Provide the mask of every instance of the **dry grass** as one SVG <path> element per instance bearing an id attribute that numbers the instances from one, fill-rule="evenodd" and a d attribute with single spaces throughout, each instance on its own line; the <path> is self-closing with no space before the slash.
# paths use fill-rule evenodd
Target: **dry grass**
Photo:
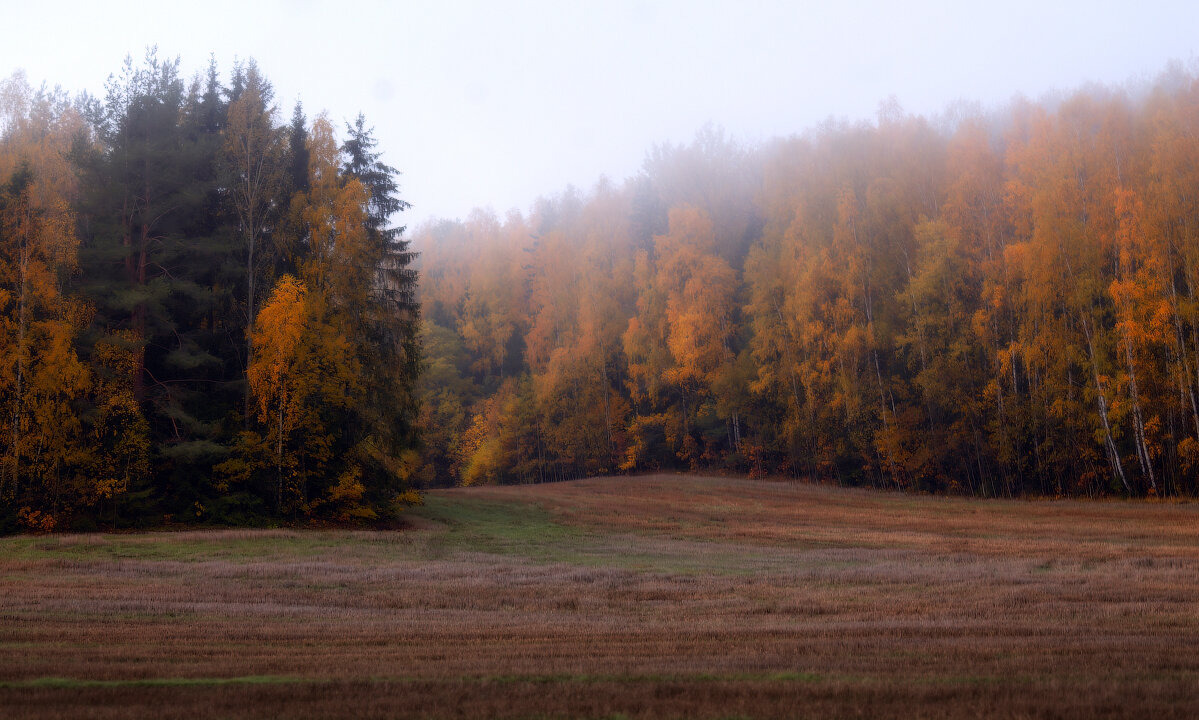
<path id="1" fill-rule="evenodd" d="M 531 487 L 458 490 L 436 493 L 402 533 L 235 531 L 0 540 L 0 704 L 3 717 L 861 717 L 1194 717 L 1199 711 L 1199 505 L 1069 502 L 976 502 L 743 480 L 656 476 L 604 479 Z"/>

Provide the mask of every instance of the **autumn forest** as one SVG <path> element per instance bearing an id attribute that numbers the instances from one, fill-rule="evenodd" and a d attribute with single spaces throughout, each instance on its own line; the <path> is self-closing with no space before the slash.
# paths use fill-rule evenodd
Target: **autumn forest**
<path id="1" fill-rule="evenodd" d="M 1125 89 L 1097 87 L 1036 102 L 1019 99 L 992 113 L 953 111 L 933 120 L 904 113 L 895 102 L 882 103 L 875 122 L 830 122 L 796 136 L 747 147 L 707 128 L 690 145 L 657 147 L 636 177 L 542 200 L 527 214 L 476 213 L 465 221 L 434 224 L 415 235 L 425 322 L 421 417 L 426 452 L 417 476 L 424 483 L 536 482 L 601 474 L 677 469 L 802 477 L 825 482 L 986 496 L 1174 496 L 1199 492 L 1199 78 L 1176 66 L 1152 82 Z"/>
<path id="2" fill-rule="evenodd" d="M 562 193 L 500 218 L 490 210 L 405 231 L 400 176 L 380 151 L 367 117 L 346 123 L 279 107 L 271 83 L 252 61 L 187 77 L 153 52 L 113 74 L 102 97 L 33 88 L 18 73 L 0 86 L 0 531 L 113 528 L 183 523 L 368 522 L 392 518 L 430 486 L 551 481 L 609 474 L 700 470 L 978 496 L 1194 496 L 1199 481 L 1199 77 L 1172 66 L 1155 81 L 1121 89 L 1099 87 L 986 112 L 957 110 L 927 119 L 886 101 L 872 122 L 831 121 L 792 137 L 746 146 L 709 126 L 689 144 L 656 146 L 635 178 Z"/>

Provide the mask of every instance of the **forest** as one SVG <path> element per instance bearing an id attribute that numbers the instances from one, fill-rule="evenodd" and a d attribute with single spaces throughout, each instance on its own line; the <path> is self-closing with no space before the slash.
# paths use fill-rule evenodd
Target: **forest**
<path id="1" fill-rule="evenodd" d="M 820 482 L 984 496 L 1194 496 L 1199 482 L 1199 76 L 1174 65 L 1154 80 L 1122 88 L 1095 87 L 985 112 L 964 106 L 927 119 L 886 100 L 873 121 L 830 121 L 800 134 L 747 146 L 708 126 L 688 144 L 654 147 L 638 175 L 538 200 L 529 210 L 426 223 L 410 236 L 395 222 L 408 206 L 364 116 L 340 129 L 323 113 L 309 121 L 299 103 L 285 120 L 270 83 L 252 60 L 184 79 L 179 63 L 150 53 L 111 76 L 103 98 L 32 87 L 18 72 L 0 86 L 0 531 L 135 527 L 179 523 L 374 522 L 393 518 L 431 486 L 534 482 L 670 470 L 795 477 Z"/>
<path id="2" fill-rule="evenodd" d="M 747 147 L 708 127 L 689 144 L 657 146 L 634 177 L 539 200 L 528 213 L 477 211 L 465 220 L 430 223 L 412 237 L 418 255 L 426 366 L 419 382 L 424 452 L 414 480 L 422 485 L 530 482 L 668 469 L 793 476 L 819 481 L 984 496 L 1194 496 L 1199 481 L 1199 76 L 1173 65 L 1156 79 L 1122 88 L 1094 87 L 1037 101 L 1018 99 L 994 112 L 957 108 L 932 119 L 906 113 L 888 100 L 871 122 L 831 121 L 801 134 Z"/>
<path id="3" fill-rule="evenodd" d="M 288 122 L 276 104 L 272 86 L 253 61 L 236 63 L 225 81 L 212 60 L 206 73 L 185 80 L 178 59 L 162 60 L 154 50 L 110 76 L 103 98 L 31 87 L 20 72 L 0 82 L 0 476 L 0 531 L 110 528 L 183 522 L 348 521 L 387 518 L 417 498 L 407 479 L 416 464 L 416 380 L 420 359 L 413 253 L 393 220 L 408 205 L 399 197 L 398 172 L 384 162 L 364 117 L 339 130 L 325 113 L 309 121 L 298 103 Z"/>

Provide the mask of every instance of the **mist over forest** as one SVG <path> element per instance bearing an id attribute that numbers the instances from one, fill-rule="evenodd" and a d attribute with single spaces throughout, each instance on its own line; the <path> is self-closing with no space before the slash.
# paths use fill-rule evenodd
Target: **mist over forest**
<path id="1" fill-rule="evenodd" d="M 873 122 L 829 122 L 787 137 L 748 146 L 709 126 L 688 143 L 655 147 L 636 176 L 542 198 L 523 214 L 477 211 L 464 220 L 427 223 L 412 239 L 420 270 L 425 368 L 421 377 L 422 485 L 545 481 L 612 473 L 693 470 L 803 477 L 814 481 L 990 496 L 1194 495 L 1199 486 L 1199 306 L 1196 302 L 1199 238 L 1199 81 L 1176 63 L 1154 80 L 1128 89 L 1095 85 L 1037 102 L 1019 99 L 989 114 L 958 109 L 931 120 L 884 101 Z"/>

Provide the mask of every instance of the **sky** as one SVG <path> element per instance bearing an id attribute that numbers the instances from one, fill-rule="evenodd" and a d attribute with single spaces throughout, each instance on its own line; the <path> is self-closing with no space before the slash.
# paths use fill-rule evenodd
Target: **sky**
<path id="1" fill-rule="evenodd" d="M 160 57 L 180 57 L 185 75 L 201 72 L 213 54 L 225 78 L 235 59 L 253 58 L 275 86 L 283 120 L 299 99 L 310 117 L 323 110 L 340 126 L 362 112 L 374 130 L 385 161 L 401 170 L 401 195 L 414 206 L 401 220 L 412 228 L 432 219 L 466 217 L 474 207 L 526 211 L 537 197 L 559 193 L 569 185 L 587 190 L 603 175 L 617 181 L 635 174 L 654 144 L 687 142 L 708 123 L 746 144 L 801 132 L 828 119 L 873 119 L 881 102 L 893 96 L 907 112 L 933 116 L 962 101 L 995 108 L 1018 94 L 1034 99 L 1091 83 L 1118 84 L 1154 77 L 1173 60 L 1194 68 L 1199 47 L 1199 2 L 1066 2 L 902 0 L 897 2 L 652 0 L 322 2 L 307 0 L 173 2 L 0 0 L 0 16 L 11 30 L 0 45 L 0 76 L 23 68 L 30 82 L 102 95 L 105 81 L 129 53 L 139 61 L 148 46 L 158 45 Z"/>

